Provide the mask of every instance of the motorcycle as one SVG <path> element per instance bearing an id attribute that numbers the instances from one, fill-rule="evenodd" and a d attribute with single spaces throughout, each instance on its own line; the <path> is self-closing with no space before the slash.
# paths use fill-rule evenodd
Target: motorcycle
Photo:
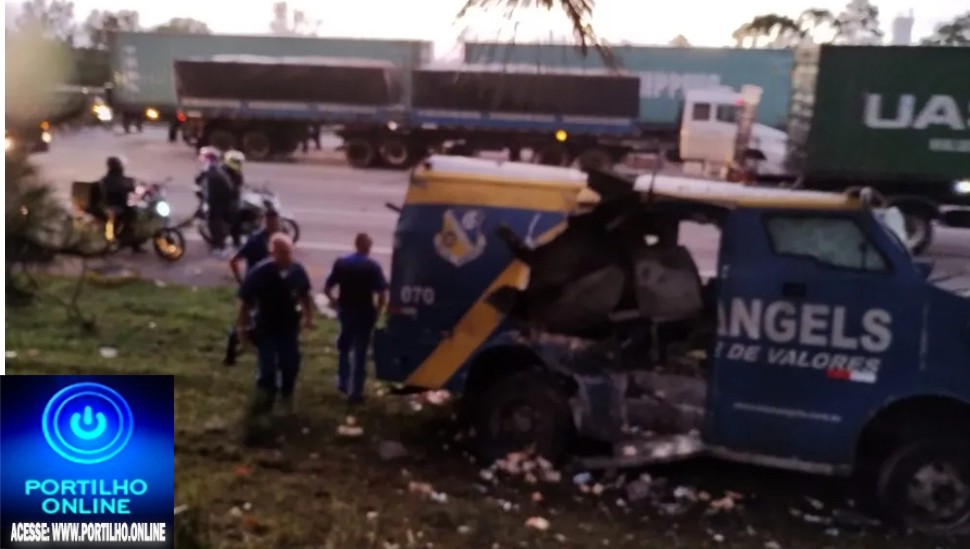
<path id="1" fill-rule="evenodd" d="M 279 212 L 282 232 L 286 233 L 295 244 L 300 236 L 300 227 L 296 221 L 284 213 L 278 196 L 265 185 L 261 188 L 247 185 L 241 191 L 239 212 L 242 236 L 248 237 L 260 229 L 263 224 L 263 219 L 267 210 L 271 209 Z M 197 221 L 196 225 L 200 235 L 206 243 L 211 244 L 212 240 L 208 224 L 208 206 L 205 196 L 204 189 L 197 189 L 196 196 L 199 200 L 199 205 L 194 217 Z"/>
<path id="2" fill-rule="evenodd" d="M 138 182 L 133 193 L 129 193 L 128 205 L 134 209 L 132 219 L 128 224 L 116 218 L 114 213 L 109 214 L 107 220 L 103 221 L 98 217 L 98 208 L 93 207 L 97 200 L 91 200 L 100 183 L 74 182 L 72 189 L 72 200 L 76 208 L 86 214 L 87 221 L 103 227 L 103 232 L 109 251 L 115 252 L 124 247 L 141 245 L 151 240 L 155 252 L 160 258 L 170 262 L 178 261 L 183 257 L 186 249 L 186 242 L 182 231 L 171 222 L 171 206 L 167 201 L 163 182 L 149 183 Z"/>

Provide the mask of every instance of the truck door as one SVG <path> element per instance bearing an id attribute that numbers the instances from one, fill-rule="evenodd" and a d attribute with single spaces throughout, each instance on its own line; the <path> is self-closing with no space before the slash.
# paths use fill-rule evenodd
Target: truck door
<path id="1" fill-rule="evenodd" d="M 740 210 L 732 213 L 723 232 L 719 261 L 718 337 L 714 352 L 706 438 L 709 444 L 725 452 L 835 465 L 850 463 L 857 433 L 870 413 L 895 391 L 912 382 L 918 368 L 925 288 L 900 249 L 888 240 L 889 236 L 867 212 L 808 212 L 788 210 Z"/>

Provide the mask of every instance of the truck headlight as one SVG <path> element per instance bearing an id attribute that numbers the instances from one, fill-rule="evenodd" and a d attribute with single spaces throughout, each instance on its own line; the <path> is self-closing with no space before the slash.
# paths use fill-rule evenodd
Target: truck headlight
<path id="1" fill-rule="evenodd" d="M 99 105 L 94 108 L 94 111 L 98 119 L 103 122 L 110 122 L 113 118 L 113 114 L 110 108 L 104 105 Z"/>
<path id="2" fill-rule="evenodd" d="M 41 135 L 41 138 L 44 143 L 49 144 L 52 142 L 52 136 L 48 131 L 44 131 Z"/>
<path id="3" fill-rule="evenodd" d="M 970 180 L 963 180 L 957 181 L 954 185 L 954 191 L 958 194 L 966 195 L 970 195 Z"/>
<path id="4" fill-rule="evenodd" d="M 160 114 L 156 109 L 152 108 L 146 108 L 145 115 L 148 120 L 155 121 L 159 120 Z"/>
<path id="5" fill-rule="evenodd" d="M 170 214 L 170 208 L 169 204 L 165 201 L 161 201 L 155 204 L 155 210 L 158 215 L 162 217 L 168 217 Z"/>

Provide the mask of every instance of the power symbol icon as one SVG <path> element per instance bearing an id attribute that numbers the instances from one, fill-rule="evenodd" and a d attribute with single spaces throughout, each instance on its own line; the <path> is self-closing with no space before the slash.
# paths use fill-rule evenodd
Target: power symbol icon
<path id="1" fill-rule="evenodd" d="M 83 419 L 84 426 L 81 425 L 82 421 L 82 414 L 76 412 L 71 416 L 70 423 L 70 428 L 74 435 L 84 440 L 93 440 L 103 435 L 107 428 L 107 420 L 103 413 L 99 412 L 94 414 L 91 406 L 84 406 Z"/>

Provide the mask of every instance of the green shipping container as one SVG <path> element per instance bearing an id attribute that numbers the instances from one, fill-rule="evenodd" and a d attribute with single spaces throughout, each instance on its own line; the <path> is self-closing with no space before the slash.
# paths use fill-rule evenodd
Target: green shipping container
<path id="1" fill-rule="evenodd" d="M 223 55 L 245 55 L 279 57 L 325 57 L 356 58 L 389 61 L 405 68 L 417 66 L 430 61 L 433 53 L 432 42 L 341 38 L 315 38 L 248 35 L 208 35 L 122 32 L 117 34 L 117 42 L 112 51 L 116 102 L 123 105 L 161 108 L 174 107 L 176 103 L 173 70 L 173 62 L 177 59 Z"/>
<path id="2" fill-rule="evenodd" d="M 807 151 L 807 173 L 815 175 L 852 175 L 897 179 L 923 177 L 960 179 L 970 176 L 970 48 L 957 47 L 865 46 L 825 46 L 821 50 L 813 116 Z"/>
<path id="3" fill-rule="evenodd" d="M 644 46 L 619 45 L 611 48 L 619 68 L 639 76 L 641 81 L 640 120 L 646 124 L 671 125 L 676 123 L 681 109 L 684 91 L 690 89 L 705 89 L 727 86 L 739 91 L 742 86 L 749 84 L 760 86 L 764 91 L 757 115 L 758 122 L 779 128 L 786 128 L 794 60 L 791 50 Z M 525 64 L 551 68 L 599 69 L 606 66 L 598 53 L 591 49 L 584 58 L 578 46 L 562 44 L 516 44 L 485 42 L 469 42 L 464 45 L 464 62 L 475 64 Z"/>

